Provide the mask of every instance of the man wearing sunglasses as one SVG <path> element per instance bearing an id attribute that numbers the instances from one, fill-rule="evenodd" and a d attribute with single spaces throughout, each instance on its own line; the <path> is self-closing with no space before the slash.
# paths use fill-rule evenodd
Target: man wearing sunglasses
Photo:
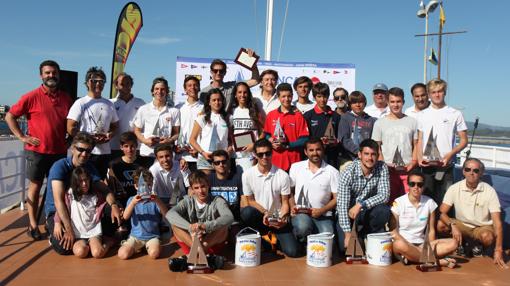
<path id="1" fill-rule="evenodd" d="M 18 102 L 7 112 L 5 120 L 11 131 L 24 145 L 27 163 L 26 173 L 29 180 L 27 203 L 29 222 L 27 234 L 35 240 L 41 239 L 36 216 L 39 206 L 39 195 L 44 179 L 48 174 L 49 170 L 54 162 L 64 157 L 67 151 L 66 140 L 66 115 L 73 102 L 67 93 L 58 89 L 60 68 L 56 62 L 49 60 L 41 62 L 39 67 L 42 83 L 37 89 L 33 90 L 22 96 Z M 20 128 L 16 119 L 25 114 L 28 124 L 28 134 L 24 134 Z"/>
<path id="2" fill-rule="evenodd" d="M 453 185 L 447 190 L 440 208 L 441 215 L 438 224 L 438 231 L 449 233 L 464 247 L 464 252 L 469 256 L 473 255 L 480 256 L 484 253 L 483 249 L 494 247 L 494 263 L 503 268 L 508 268 L 503 259 L 503 228 L 502 224 L 500 203 L 496 191 L 488 184 L 481 181 L 485 168 L 483 163 L 479 159 L 473 158 L 468 158 L 463 165 L 463 174 L 465 179 Z M 448 213 L 453 206 L 455 213 L 455 218 L 449 217 Z"/>
<path id="3" fill-rule="evenodd" d="M 96 169 L 90 161 L 91 153 L 95 146 L 95 138 L 86 132 L 79 132 L 74 136 L 71 148 L 71 156 L 59 160 L 51 167 L 48 178 L 48 192 L 45 203 L 46 223 L 51 246 L 58 253 L 64 255 L 72 254 L 72 249 L 75 239 L 69 213 L 64 200 L 64 196 L 70 187 L 71 174 L 75 168 L 80 166 L 85 168 L 92 178 L 92 187 L 105 194 L 108 205 L 109 205 L 107 213 L 112 213 L 109 218 L 106 214 L 102 220 L 103 233 L 107 236 L 112 236 L 115 230 L 113 222 L 120 224 L 121 219 L 119 206 L 116 204 L 114 195 L 108 188 L 100 178 Z M 53 220 L 56 212 L 59 216 L 62 222 L 57 223 Z"/>
<path id="4" fill-rule="evenodd" d="M 111 151 L 110 142 L 118 127 L 119 119 L 114 104 L 101 96 L 103 90 L 106 82 L 106 76 L 103 70 L 97 67 L 91 67 L 87 72 L 85 78 L 85 84 L 87 88 L 87 95 L 75 101 L 71 108 L 67 117 L 67 132 L 73 137 L 78 131 L 87 132 L 93 135 L 96 141 L 96 145 L 92 152 L 91 160 L 95 165 L 102 180 L 106 177 L 108 166 L 111 156 Z"/>
<path id="5" fill-rule="evenodd" d="M 336 88 L 333 92 L 333 99 L 336 105 L 335 112 L 336 110 L 337 114 L 342 115 L 349 111 L 349 105 L 348 96 L 349 94 L 347 90 L 343 88 Z"/>
<path id="6" fill-rule="evenodd" d="M 219 59 L 214 59 L 211 63 L 210 67 L 211 77 L 211 83 L 200 91 L 200 101 L 204 102 L 206 94 L 211 90 L 215 88 L 219 88 L 224 95 L 226 100 L 225 105 L 225 110 L 229 110 L 231 105 L 233 101 L 233 96 L 232 92 L 235 85 L 237 81 L 232 81 L 224 82 L 224 78 L 226 74 L 227 70 L 227 66 L 225 62 Z M 249 87 L 253 87 L 259 83 L 259 73 L 258 66 L 255 64 L 253 67 L 251 77 L 250 79 L 246 81 Z M 248 56 L 254 56 L 255 52 L 251 49 L 247 49 Z"/>
<path id="7" fill-rule="evenodd" d="M 292 232 L 289 219 L 290 210 L 289 206 L 290 186 L 290 178 L 286 172 L 271 164 L 272 150 L 272 144 L 266 139 L 260 139 L 254 143 L 254 150 L 258 163 L 243 173 L 242 179 L 243 187 L 243 192 L 247 199 L 247 206 L 241 209 L 241 218 L 244 224 L 260 231 L 271 244 L 272 248 L 276 247 L 276 242 L 273 236 L 275 234 L 281 249 L 288 257 L 296 257 L 300 254 L 298 244 Z M 270 219 L 277 221 L 270 225 Z"/>
<path id="8" fill-rule="evenodd" d="M 230 209 L 234 216 L 235 221 L 240 222 L 240 204 L 242 192 L 242 183 L 241 176 L 242 169 L 237 167 L 232 170 L 231 163 L 228 152 L 224 150 L 217 150 L 212 153 L 212 164 L 215 171 L 209 174 L 210 190 L 211 195 L 216 196 L 221 196 L 228 202 Z"/>

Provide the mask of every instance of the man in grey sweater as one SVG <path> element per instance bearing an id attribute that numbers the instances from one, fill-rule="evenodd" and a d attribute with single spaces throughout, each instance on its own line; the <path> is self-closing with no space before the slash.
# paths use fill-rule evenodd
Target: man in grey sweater
<path id="1" fill-rule="evenodd" d="M 228 232 L 228 228 L 234 220 L 233 215 L 225 199 L 220 196 L 212 197 L 209 193 L 209 184 L 207 175 L 200 170 L 191 174 L 189 178 L 189 182 L 191 187 L 191 195 L 184 198 L 166 214 L 166 218 L 170 223 L 178 244 L 180 245 L 184 253 L 188 254 L 193 241 L 193 235 L 198 234 L 205 253 L 209 253 L 208 260 L 210 266 L 216 269 L 222 268 L 224 259 L 216 255 L 227 238 Z M 170 266 L 172 271 L 181 271 L 186 269 L 187 262 L 185 256 L 171 259 Z"/>

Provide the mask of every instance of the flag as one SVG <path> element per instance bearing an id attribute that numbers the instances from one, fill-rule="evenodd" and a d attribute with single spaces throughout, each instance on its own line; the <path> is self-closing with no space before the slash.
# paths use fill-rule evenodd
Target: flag
<path id="1" fill-rule="evenodd" d="M 433 65 L 437 65 L 438 64 L 437 59 L 435 52 L 433 48 L 431 48 L 431 54 L 428 59 L 430 63 L 435 64 Z"/>
<path id="2" fill-rule="evenodd" d="M 143 21 L 140 7 L 135 2 L 129 2 L 123 8 L 118 20 L 114 45 L 111 80 L 110 95 L 110 99 L 116 96 L 117 91 L 115 87 L 114 80 L 118 75 L 124 71 L 124 68 L 132 46 L 133 45 L 140 30 L 143 25 Z"/>
<path id="3" fill-rule="evenodd" d="M 445 14 L 443 7 L 442 3 L 441 5 L 440 3 L 440 15 L 439 20 L 440 18 L 440 24 L 441 28 L 444 27 L 445 21 L 446 21 Z"/>

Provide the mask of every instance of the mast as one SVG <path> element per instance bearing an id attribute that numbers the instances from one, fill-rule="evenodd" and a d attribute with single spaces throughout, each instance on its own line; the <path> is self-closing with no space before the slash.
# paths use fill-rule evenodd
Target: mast
<path id="1" fill-rule="evenodd" d="M 265 45 L 265 58 L 263 58 L 267 61 L 270 61 L 271 59 L 272 42 L 273 16 L 273 0 L 267 0 L 266 20 L 266 24 Z"/>

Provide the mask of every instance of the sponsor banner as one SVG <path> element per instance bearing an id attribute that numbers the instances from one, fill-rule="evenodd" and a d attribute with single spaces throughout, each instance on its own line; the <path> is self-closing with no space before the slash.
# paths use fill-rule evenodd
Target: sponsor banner
<path id="1" fill-rule="evenodd" d="M 143 25 L 143 20 L 140 7 L 135 2 L 130 2 L 124 6 L 124 8 L 120 14 L 117 26 L 113 54 L 111 81 L 110 94 L 110 98 L 116 97 L 117 91 L 114 85 L 114 79 L 123 71 L 129 55 L 132 45 L 133 45 L 140 30 Z"/>
<path id="2" fill-rule="evenodd" d="M 302 62 L 284 62 L 268 61 L 258 60 L 259 71 L 261 72 L 267 69 L 273 69 L 277 71 L 279 75 L 278 84 L 285 82 L 292 85 L 295 79 L 301 76 L 307 76 L 314 81 L 319 81 L 328 84 L 332 93 L 335 88 L 342 87 L 346 89 L 350 92 L 355 90 L 355 64 L 349 64 L 318 63 Z M 183 87 L 185 77 L 193 75 L 199 78 L 201 88 L 209 85 L 211 80 L 210 73 L 210 63 L 214 60 L 211 58 L 201 58 L 177 57 L 176 64 L 176 80 L 175 87 L 176 91 L 174 101 L 178 103 L 185 101 L 186 97 Z M 223 81 L 245 81 L 251 78 L 251 71 L 237 64 L 231 59 L 222 59 L 227 65 L 227 73 Z M 259 89 L 259 86 L 255 86 L 250 89 L 254 92 Z M 333 102 L 332 94 L 330 96 L 330 106 Z M 298 97 L 294 93 L 294 101 Z M 309 98 L 313 100 L 311 93 Z"/>

